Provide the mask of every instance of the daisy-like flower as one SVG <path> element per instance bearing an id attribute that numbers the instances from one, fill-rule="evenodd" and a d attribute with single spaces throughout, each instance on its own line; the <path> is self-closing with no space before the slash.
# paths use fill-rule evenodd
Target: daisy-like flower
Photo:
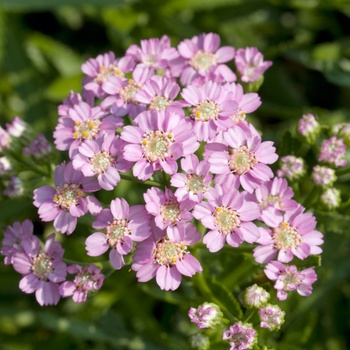
<path id="1" fill-rule="evenodd" d="M 238 103 L 233 98 L 233 94 L 222 86 L 214 82 L 210 81 L 199 87 L 191 85 L 186 87 L 181 94 L 185 101 L 189 103 L 192 108 L 190 115 L 190 121 L 199 141 L 212 141 L 218 132 L 218 130 L 226 130 L 231 126 L 230 117 L 233 114 L 238 110 Z"/>
<path id="2" fill-rule="evenodd" d="M 166 109 L 182 114 L 182 108 L 188 104 L 184 101 L 180 100 L 175 100 L 178 96 L 180 89 L 179 85 L 174 81 L 165 78 L 160 76 L 154 76 L 147 80 L 144 84 L 135 94 L 135 100 L 147 106 L 147 110 L 164 110 Z"/>
<path id="3" fill-rule="evenodd" d="M 261 103 L 261 99 L 257 93 L 250 93 L 244 94 L 243 88 L 240 84 L 232 83 L 228 83 L 224 85 L 224 88 L 233 93 L 233 98 L 238 104 L 238 108 L 236 112 L 230 116 L 234 124 L 245 121 L 246 119 L 246 115 L 252 113 L 260 107 Z"/>
<path id="4" fill-rule="evenodd" d="M 100 189 L 97 180 L 92 178 L 85 178 L 82 172 L 75 170 L 70 162 L 67 164 L 63 163 L 55 168 L 54 175 L 54 181 L 56 188 L 46 185 L 34 190 L 34 199 L 33 203 L 38 209 L 38 214 L 42 221 L 47 222 L 54 221 L 53 225 L 58 232 L 70 234 L 74 231 L 77 224 L 77 218 L 85 215 L 88 211 L 93 215 L 97 215 L 101 209 L 101 205 L 95 197 L 87 195 L 88 192 L 93 192 Z"/>
<path id="5" fill-rule="evenodd" d="M 139 116 L 138 121 L 138 126 L 125 126 L 121 134 L 121 139 L 127 143 L 124 148 L 124 158 L 129 161 L 136 162 L 133 168 L 133 175 L 142 180 L 148 180 L 156 170 L 162 169 L 168 174 L 175 174 L 178 168 L 176 160 L 183 156 L 193 153 L 198 149 L 199 145 L 192 130 L 182 116 L 168 111 L 148 111 Z"/>
<path id="6" fill-rule="evenodd" d="M 251 193 L 264 182 L 268 181 L 274 176 L 272 171 L 267 164 L 272 164 L 277 160 L 278 156 L 275 152 L 275 147 L 273 147 L 273 142 L 269 141 L 262 142 L 261 137 L 252 125 L 248 127 L 236 125 L 223 134 L 224 139 L 228 146 L 222 145 L 220 151 L 216 151 L 210 152 L 208 161 L 211 165 L 210 171 L 216 174 L 224 174 L 238 177 L 241 185 L 247 191 Z"/>
<path id="7" fill-rule="evenodd" d="M 277 305 L 267 304 L 266 306 L 262 307 L 259 308 L 260 327 L 269 329 L 271 331 L 279 330 L 281 326 L 284 322 L 285 312 L 281 310 L 279 306 Z"/>
<path id="8" fill-rule="evenodd" d="M 167 71 L 171 65 L 171 62 L 179 57 L 179 53 L 175 48 L 171 47 L 170 40 L 169 36 L 163 35 L 160 39 L 156 38 L 153 38 L 145 40 L 141 40 L 141 44 L 140 47 L 136 45 L 132 45 L 126 50 L 126 55 L 132 57 L 138 65 L 151 68 L 155 70 L 160 70 Z"/>
<path id="9" fill-rule="evenodd" d="M 79 146 L 79 153 L 74 156 L 72 163 L 74 168 L 81 171 L 86 177 L 96 177 L 101 188 L 108 190 L 113 190 L 120 180 L 120 176 L 118 171 L 128 171 L 131 167 L 131 163 L 124 160 L 121 155 L 123 145 L 119 137 L 112 134 L 93 140 L 86 140 L 83 144 Z"/>
<path id="10" fill-rule="evenodd" d="M 13 257 L 13 266 L 16 271 L 24 275 L 19 284 L 20 289 L 24 292 L 29 294 L 35 292 L 36 298 L 40 305 L 56 305 L 60 298 L 58 283 L 64 281 L 66 277 L 66 264 L 62 260 L 64 252 L 59 242 L 54 242 L 55 234 L 51 234 L 47 239 L 42 250 L 40 240 L 34 235 L 25 239 L 22 243 L 23 251 L 15 253 Z"/>
<path id="11" fill-rule="evenodd" d="M 89 291 L 96 291 L 100 289 L 104 280 L 104 276 L 101 271 L 96 265 L 92 264 L 83 267 L 77 264 L 73 264 L 67 268 L 67 273 L 75 275 L 75 276 L 73 281 L 66 281 L 62 283 L 59 287 L 59 292 L 62 297 L 68 297 L 72 296 L 73 301 L 78 303 L 86 301 L 87 297 Z"/>
<path id="12" fill-rule="evenodd" d="M 142 88 L 144 83 L 151 78 L 154 74 L 153 70 L 142 66 L 138 66 L 133 70 L 132 75 L 132 79 L 124 79 L 114 76 L 111 77 L 103 84 L 102 89 L 112 97 L 107 98 L 112 101 L 109 104 L 113 103 L 119 105 L 119 108 L 125 108 L 127 114 L 134 120 L 137 116 L 137 115 L 146 109 L 146 105 L 136 100 L 135 95 L 138 90 Z"/>
<path id="13" fill-rule="evenodd" d="M 205 194 L 210 186 L 211 181 L 213 176 L 209 172 L 210 166 L 208 162 L 204 160 L 200 162 L 195 154 L 191 154 L 181 159 L 181 169 L 187 173 L 178 173 L 174 174 L 171 178 L 171 186 L 176 187 L 177 189 L 174 194 L 180 202 L 189 199 L 196 203 L 200 203 L 203 199 Z"/>
<path id="14" fill-rule="evenodd" d="M 230 344 L 230 350 L 239 350 L 252 349 L 253 345 L 257 342 L 257 335 L 255 330 L 252 325 L 248 323 L 237 322 L 230 326 L 229 330 L 224 331 L 222 340 L 228 340 Z"/>
<path id="15" fill-rule="evenodd" d="M 176 76 L 180 76 L 180 81 L 182 85 L 187 85 L 191 84 L 199 86 L 203 84 L 209 77 L 213 80 L 219 76 L 225 78 L 224 81 L 231 82 L 237 78 L 228 66 L 224 64 L 234 58 L 235 52 L 234 48 L 228 46 L 220 47 L 220 39 L 219 35 L 213 33 L 203 34 L 190 39 L 186 39 L 181 42 L 178 47 L 179 54 L 183 58 L 181 63 L 172 67 L 172 73 Z"/>
<path id="16" fill-rule="evenodd" d="M 273 63 L 270 61 L 264 61 L 264 58 L 261 52 L 257 48 L 253 47 L 249 47 L 245 48 L 241 48 L 236 51 L 235 62 L 237 69 L 242 81 L 248 83 L 257 81 L 263 74 Z"/>
<path id="17" fill-rule="evenodd" d="M 235 189 L 223 191 L 219 185 L 211 190 L 210 197 L 208 196 L 208 202 L 203 202 L 196 205 L 193 211 L 193 216 L 197 219 L 201 221 L 204 226 L 210 230 L 204 237 L 203 240 L 210 252 L 216 252 L 223 248 L 225 242 L 233 247 L 237 247 L 244 241 L 251 243 L 255 242 L 260 236 L 258 228 L 252 221 L 258 218 L 260 214 L 259 209 L 257 204 L 246 200 L 244 194 L 239 192 Z"/>
<path id="18" fill-rule="evenodd" d="M 196 308 L 191 307 L 189 310 L 188 315 L 191 321 L 196 324 L 198 328 L 213 328 L 221 322 L 223 315 L 218 305 L 212 303 L 208 303 L 206 302 Z"/>
<path id="19" fill-rule="evenodd" d="M 309 268 L 299 271 L 295 265 L 287 266 L 278 261 L 272 261 L 265 267 L 264 271 L 266 276 L 271 280 L 276 282 L 274 287 L 277 291 L 277 296 L 279 300 L 285 300 L 290 292 L 296 290 L 300 296 L 309 296 L 312 292 L 312 284 L 317 280 L 317 276 L 313 268 Z"/>
<path id="20" fill-rule="evenodd" d="M 106 97 L 106 92 L 102 90 L 102 84 L 107 81 L 108 78 L 113 76 L 123 78 L 125 73 L 131 72 L 134 67 L 135 63 L 131 57 L 124 57 L 116 59 L 113 52 L 107 52 L 107 53 L 99 55 L 95 58 L 91 58 L 86 62 L 82 66 L 82 72 L 87 75 L 83 81 L 83 88 L 88 91 L 90 91 L 98 98 L 102 98 Z"/>
<path id="21" fill-rule="evenodd" d="M 18 252 L 23 252 L 22 242 L 27 238 L 31 237 L 33 234 L 33 224 L 30 220 L 26 220 L 22 223 L 18 222 L 14 222 L 12 226 L 8 226 L 4 232 L 4 236 L 2 241 L 2 245 L 0 253 L 5 256 L 4 263 L 8 265 L 13 263 L 13 255 Z"/>
<path id="22" fill-rule="evenodd" d="M 100 132 L 115 134 L 116 129 L 123 124 L 121 119 L 110 117 L 104 118 L 107 114 L 99 107 L 90 107 L 86 102 L 82 102 L 67 110 L 67 117 L 60 118 L 53 135 L 55 140 L 54 142 L 57 149 L 63 151 L 68 149 L 71 157 L 84 140 L 93 140 L 100 136 Z"/>
<path id="23" fill-rule="evenodd" d="M 115 269 L 121 269 L 125 264 L 123 256 L 129 253 L 133 247 L 133 241 L 139 242 L 145 240 L 150 234 L 150 228 L 149 224 L 150 218 L 144 206 L 138 205 L 129 207 L 128 203 L 123 199 L 117 198 L 111 201 L 110 209 L 103 209 L 93 223 L 93 227 L 100 230 L 105 229 L 107 233 L 95 232 L 86 239 L 86 249 L 89 256 L 99 256 L 103 254 L 110 248 L 109 258 L 112 265 Z"/>
<path id="24" fill-rule="evenodd" d="M 190 211 L 193 207 L 193 202 L 189 200 L 179 202 L 170 189 L 166 188 L 164 192 L 154 186 L 145 193 L 144 192 L 144 197 L 146 204 L 146 210 L 155 217 L 155 224 L 162 230 L 166 230 L 167 235 L 171 241 L 177 241 L 184 237 L 186 225 L 193 217 Z"/>
<path id="25" fill-rule="evenodd" d="M 322 162 L 323 161 L 328 163 L 337 167 L 341 167 L 346 165 L 347 161 L 345 158 L 345 154 L 347 147 L 344 142 L 342 138 L 338 138 L 334 136 L 329 139 L 324 140 L 321 146 L 318 161 Z"/>
<path id="26" fill-rule="evenodd" d="M 136 271 L 136 275 L 139 282 L 147 282 L 156 276 L 156 281 L 162 290 L 175 290 L 181 285 L 182 275 L 192 277 L 194 274 L 202 272 L 202 268 L 199 262 L 190 252 L 187 246 L 197 243 L 201 239 L 201 234 L 196 230 L 195 226 L 189 223 L 187 225 L 183 239 L 176 241 L 170 241 L 164 232 L 155 226 L 152 229 L 152 235 L 146 240 L 137 244 L 133 259 L 132 270 Z"/>
<path id="27" fill-rule="evenodd" d="M 316 223 L 315 217 L 310 213 L 303 213 L 304 209 L 300 204 L 296 209 L 282 213 L 269 208 L 262 213 L 261 218 L 268 226 L 272 227 L 272 230 L 265 228 L 259 228 L 261 235 L 257 243 L 261 244 L 254 249 L 254 257 L 257 262 L 265 264 L 273 259 L 277 255 L 279 261 L 286 263 L 290 262 L 295 256 L 302 260 L 312 254 L 320 254 L 323 250 L 319 247 L 323 242 L 323 236 L 321 232 L 315 230 Z"/>

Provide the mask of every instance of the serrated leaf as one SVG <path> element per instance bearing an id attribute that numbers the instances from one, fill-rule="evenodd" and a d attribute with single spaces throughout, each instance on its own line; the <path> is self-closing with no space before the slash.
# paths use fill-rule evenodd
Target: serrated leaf
<path id="1" fill-rule="evenodd" d="M 345 215 L 335 212 L 326 212 L 316 211 L 315 214 L 317 219 L 320 224 L 324 224 L 327 231 L 327 232 L 347 235 L 345 236 L 350 237 L 350 233 L 349 229 L 350 225 L 350 216 Z"/>

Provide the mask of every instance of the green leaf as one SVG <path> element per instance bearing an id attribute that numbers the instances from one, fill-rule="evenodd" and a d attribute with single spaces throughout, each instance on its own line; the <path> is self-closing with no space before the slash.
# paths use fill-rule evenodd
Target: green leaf
<path id="1" fill-rule="evenodd" d="M 324 226 L 327 231 L 331 233 L 342 234 L 348 237 L 350 237 L 350 233 L 349 229 L 350 225 L 350 216 L 345 215 L 335 212 L 328 212 L 316 211 L 315 214 L 319 223 L 326 225 Z"/>

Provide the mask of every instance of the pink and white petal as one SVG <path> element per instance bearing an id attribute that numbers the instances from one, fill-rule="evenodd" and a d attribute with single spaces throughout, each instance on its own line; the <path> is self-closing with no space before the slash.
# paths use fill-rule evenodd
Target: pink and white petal
<path id="1" fill-rule="evenodd" d="M 166 265 L 161 265 L 163 266 L 160 266 L 156 274 L 156 281 L 162 290 L 176 290 L 179 286 L 181 282 L 181 275 L 179 271 L 177 270 L 175 266 L 171 267 L 167 267 Z"/>
<path id="2" fill-rule="evenodd" d="M 273 147 L 273 142 L 271 141 L 265 141 L 260 144 L 255 152 L 255 155 L 258 161 L 267 164 L 272 164 L 277 161 L 278 157 L 279 156 L 275 153 L 276 149 L 277 148 Z"/>
<path id="3" fill-rule="evenodd" d="M 64 297 L 68 297 L 73 295 L 77 289 L 77 287 L 75 283 L 71 281 L 64 281 L 59 287 L 59 291 L 60 295 Z"/>
<path id="4" fill-rule="evenodd" d="M 137 271 L 136 276 L 137 277 L 139 282 L 146 282 L 150 280 L 155 277 L 159 266 L 158 264 L 153 264 L 153 262 L 149 262 L 151 263 L 145 265 L 141 265 L 141 266 L 136 268 L 137 264 L 133 264 L 132 267 L 132 269 Z"/>
<path id="5" fill-rule="evenodd" d="M 58 285 L 54 283 L 50 282 L 44 282 L 42 281 L 39 287 L 36 291 L 35 295 L 38 302 L 41 306 L 48 305 L 56 305 L 61 297 L 59 291 Z"/>
<path id="6" fill-rule="evenodd" d="M 224 63 L 229 61 L 232 60 L 235 54 L 235 51 L 233 47 L 228 46 L 224 46 L 222 47 L 221 47 L 216 51 L 215 56 L 218 64 L 219 63 Z"/>
<path id="7" fill-rule="evenodd" d="M 248 202 L 244 202 L 242 206 L 238 211 L 239 212 L 240 220 L 245 221 L 252 221 L 256 219 L 260 216 L 260 212 L 259 207 L 256 203 L 247 201 Z"/>
<path id="8" fill-rule="evenodd" d="M 103 254 L 108 250 L 110 246 L 107 242 L 107 236 L 100 232 L 96 232 L 89 236 L 88 236 L 85 242 L 87 253 L 90 256 L 99 256 Z"/>
<path id="9" fill-rule="evenodd" d="M 148 179 L 153 175 L 154 171 L 153 164 L 148 162 L 145 158 L 141 159 L 142 160 L 137 161 L 133 168 L 133 175 L 139 179 L 143 181 Z"/>
<path id="10" fill-rule="evenodd" d="M 210 231 L 205 235 L 203 239 L 203 243 L 206 244 L 207 247 L 210 252 L 216 252 L 222 249 L 225 243 L 226 239 L 225 235 L 221 233 L 217 230 L 213 230 L 211 231 Z"/>
<path id="11" fill-rule="evenodd" d="M 269 262 L 275 258 L 277 252 L 273 245 L 265 245 L 261 246 L 256 246 L 258 247 L 254 248 L 253 253 L 255 259 L 258 263 L 265 264 Z"/>
<path id="12" fill-rule="evenodd" d="M 237 247 L 243 242 L 243 238 L 242 240 L 240 233 L 236 232 L 232 232 L 234 233 L 231 233 L 226 236 L 226 240 L 229 245 L 233 247 Z"/>
<path id="13" fill-rule="evenodd" d="M 291 248 L 292 251 L 294 255 L 298 257 L 298 258 L 302 260 L 306 258 L 310 255 L 310 247 L 309 245 L 305 243 L 300 243 L 298 247 L 294 248 Z"/>
<path id="14" fill-rule="evenodd" d="M 243 222 L 239 228 L 235 229 L 235 230 L 239 231 L 242 237 L 245 241 L 249 243 L 253 243 L 257 241 L 260 237 L 260 232 L 258 228 L 254 223 L 250 222 Z"/>
<path id="15" fill-rule="evenodd" d="M 33 273 L 29 273 L 31 274 L 26 275 L 20 280 L 19 284 L 19 288 L 25 293 L 31 294 L 32 293 L 38 288 L 40 284 L 40 281 Z"/>
<path id="16" fill-rule="evenodd" d="M 61 211 L 57 217 L 55 219 L 53 224 L 55 228 L 58 232 L 65 233 L 68 235 L 72 233 L 76 227 L 77 223 L 77 218 L 72 216 L 70 213 L 65 211 Z"/>
<path id="17" fill-rule="evenodd" d="M 197 259 L 190 254 L 186 254 L 182 260 L 178 260 L 176 263 L 176 267 L 180 273 L 186 276 L 191 277 L 198 272 L 202 272 L 202 268 L 201 265 Z"/>
<path id="18" fill-rule="evenodd" d="M 102 208 L 102 206 L 97 198 L 93 196 L 87 196 L 85 200 L 86 200 L 87 204 L 87 208 L 91 215 L 96 216 L 101 212 Z"/>
<path id="19" fill-rule="evenodd" d="M 288 262 L 292 261 L 294 255 L 290 249 L 280 249 L 278 253 L 278 261 L 285 263 L 290 263 Z"/>

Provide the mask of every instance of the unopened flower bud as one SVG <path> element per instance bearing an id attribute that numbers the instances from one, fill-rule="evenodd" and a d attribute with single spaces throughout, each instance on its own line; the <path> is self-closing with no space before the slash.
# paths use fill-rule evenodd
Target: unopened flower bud
<path id="1" fill-rule="evenodd" d="M 14 137 L 19 137 L 27 130 L 28 126 L 22 119 L 17 116 L 15 116 L 11 123 L 7 123 L 6 126 L 8 134 L 9 134 Z"/>
<path id="2" fill-rule="evenodd" d="M 6 188 L 3 193 L 7 196 L 10 197 L 14 198 L 15 197 L 19 197 L 23 195 L 24 191 L 24 187 L 22 181 L 16 176 L 12 176 L 10 179 L 8 184 Z"/>
<path id="3" fill-rule="evenodd" d="M 321 146 L 318 161 L 323 161 L 328 163 L 337 167 L 344 166 L 347 164 L 345 157 L 346 146 L 342 138 L 338 138 L 334 136 L 329 139 L 324 140 Z"/>
<path id="4" fill-rule="evenodd" d="M 206 350 L 210 349 L 210 341 L 208 337 L 202 334 L 198 333 L 197 333 L 190 338 L 190 342 L 191 348 L 198 350 Z"/>
<path id="5" fill-rule="evenodd" d="M 233 350 L 238 349 L 236 350 L 252 349 L 257 340 L 256 332 L 252 325 L 248 323 L 237 322 L 231 326 L 230 326 L 229 330 L 224 331 L 223 336 L 223 340 L 229 340 L 231 348 L 229 349 Z"/>
<path id="6" fill-rule="evenodd" d="M 242 300 L 244 305 L 248 308 L 258 308 L 266 304 L 270 297 L 270 294 L 264 289 L 255 284 L 246 289 L 243 295 Z"/>
<path id="7" fill-rule="evenodd" d="M 332 210 L 336 208 L 340 205 L 341 201 L 341 194 L 339 190 L 335 188 L 329 188 L 324 191 L 324 192 L 320 197 L 321 203 L 323 206 L 330 210 Z"/>
<path id="8" fill-rule="evenodd" d="M 305 174 L 305 170 L 304 161 L 302 158 L 293 156 L 294 155 L 289 155 L 281 158 L 282 165 L 281 166 L 280 170 L 277 171 L 277 175 L 280 177 L 285 177 L 290 180 L 295 180 L 300 178 Z"/>
<path id="9" fill-rule="evenodd" d="M 190 317 L 191 322 L 196 323 L 198 328 L 212 328 L 221 322 L 223 315 L 220 309 L 216 304 L 212 303 L 206 303 L 206 302 L 201 305 L 199 305 L 197 309 L 192 307 L 190 309 L 188 313 L 189 319 Z"/>
<path id="10" fill-rule="evenodd" d="M 331 168 L 324 166 L 320 166 L 318 165 L 313 167 L 312 178 L 315 183 L 315 184 L 319 185 L 323 187 L 328 187 L 333 185 L 337 178 L 336 177 L 335 170 Z"/>
<path id="11" fill-rule="evenodd" d="M 0 157 L 0 175 L 4 174 L 12 170 L 12 167 L 10 162 L 8 158 L 6 157 Z"/>
<path id="12" fill-rule="evenodd" d="M 298 130 L 301 136 L 305 139 L 307 143 L 312 144 L 314 144 L 320 133 L 321 128 L 319 124 L 314 115 L 310 114 L 306 114 L 302 116 L 302 117 L 299 121 L 298 126 Z"/>
<path id="13" fill-rule="evenodd" d="M 259 310 L 260 323 L 260 327 L 265 328 L 266 328 L 272 331 L 277 330 L 279 330 L 281 326 L 284 322 L 285 312 L 280 309 L 277 305 L 268 304 L 264 307 L 261 307 Z"/>
<path id="14" fill-rule="evenodd" d="M 345 144 L 349 147 L 350 147 L 350 123 L 342 123 L 340 126 L 340 127 L 337 134 L 338 137 L 343 139 Z"/>

